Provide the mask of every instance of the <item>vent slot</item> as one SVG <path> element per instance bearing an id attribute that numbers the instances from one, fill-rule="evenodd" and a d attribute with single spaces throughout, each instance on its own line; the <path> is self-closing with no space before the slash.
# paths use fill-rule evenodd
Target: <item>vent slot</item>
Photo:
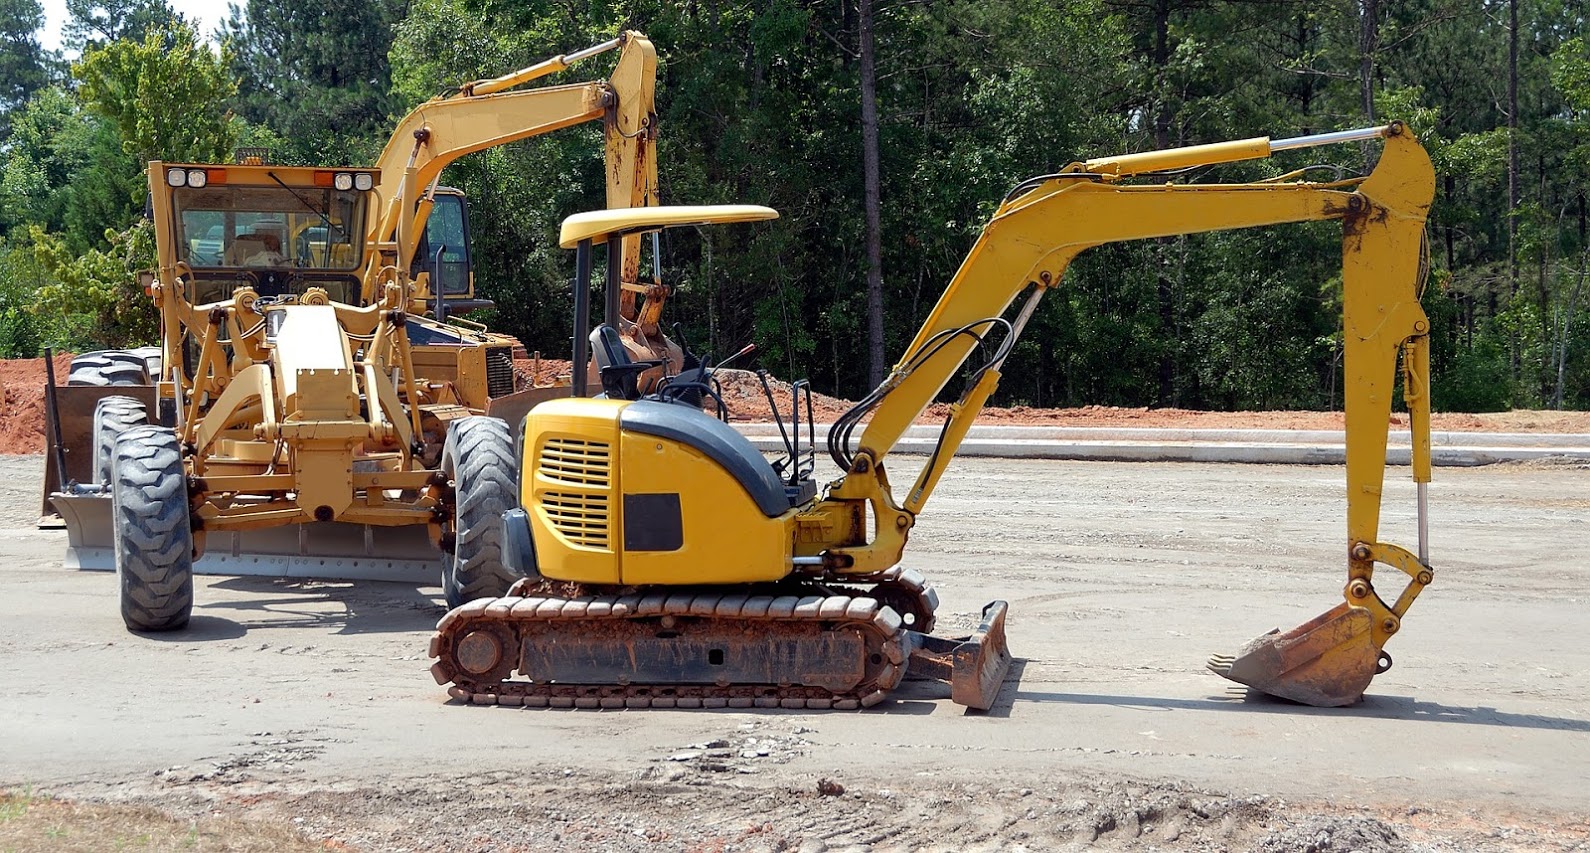
<path id="1" fill-rule="evenodd" d="M 546 441 L 539 458 L 539 472 L 543 477 L 554 481 L 592 488 L 608 489 L 611 482 L 611 464 L 610 445 L 604 442 L 554 438 Z"/>
<path id="2" fill-rule="evenodd" d="M 609 543 L 608 532 L 609 503 L 607 495 L 549 492 L 541 495 L 541 506 L 553 528 L 561 535 L 575 544 L 605 549 Z"/>
<path id="3" fill-rule="evenodd" d="M 516 386 L 511 347 L 493 347 L 486 350 L 485 359 L 488 396 L 492 398 L 506 396 L 514 393 Z"/>

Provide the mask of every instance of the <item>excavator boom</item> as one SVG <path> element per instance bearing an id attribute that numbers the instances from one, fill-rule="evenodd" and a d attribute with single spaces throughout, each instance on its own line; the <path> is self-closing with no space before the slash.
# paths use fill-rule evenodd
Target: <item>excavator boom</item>
<path id="1" fill-rule="evenodd" d="M 823 558 L 851 572 L 898 562 L 909 529 L 971 422 L 997 384 L 1001 362 L 1039 297 L 1060 281 L 1068 264 L 1084 249 L 1110 242 L 1296 222 L 1338 219 L 1344 228 L 1342 261 L 1348 509 L 1346 602 L 1293 632 L 1269 634 L 1251 643 L 1237 656 L 1212 658 L 1211 670 L 1262 691 L 1309 704 L 1338 705 L 1356 703 L 1372 676 L 1391 664 L 1381 647 L 1398 629 L 1411 600 L 1432 580 L 1425 539 L 1426 485 L 1430 478 L 1428 320 L 1418 302 L 1424 271 L 1424 222 L 1433 197 L 1434 173 L 1427 155 L 1409 130 L 1399 123 L 1376 128 L 1274 142 L 1265 138 L 1087 161 L 1049 178 L 1022 186 L 1001 205 L 905 354 L 870 400 L 840 419 L 831 434 L 831 453 L 848 474 L 830 496 L 844 503 L 866 502 L 879 520 L 873 541 L 859 547 L 826 549 Z M 1385 140 L 1379 163 L 1366 178 L 1323 184 L 1295 181 L 1226 185 L 1122 183 L 1132 175 L 1267 156 L 1273 151 L 1369 138 Z M 899 505 L 892 500 L 883 473 L 885 457 L 926 408 L 1022 291 L 1030 289 L 1029 302 L 1008 331 L 1001 354 L 980 370 L 952 411 L 944 441 Z M 1413 477 L 1418 485 L 1419 543 L 1417 555 L 1378 540 L 1389 419 L 1400 359 L 1413 438 Z M 1389 564 L 1409 577 L 1409 585 L 1391 605 L 1371 585 L 1375 563 Z M 873 415 L 853 452 L 846 443 L 858 420 Z"/>

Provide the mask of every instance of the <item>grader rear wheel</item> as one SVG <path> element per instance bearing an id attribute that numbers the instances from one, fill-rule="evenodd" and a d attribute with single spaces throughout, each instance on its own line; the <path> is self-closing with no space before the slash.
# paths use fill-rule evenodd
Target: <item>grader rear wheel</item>
<path id="1" fill-rule="evenodd" d="M 79 354 L 72 361 L 67 384 L 75 386 L 141 386 L 150 384 L 149 364 L 145 355 L 139 352 L 123 350 L 107 350 Z"/>

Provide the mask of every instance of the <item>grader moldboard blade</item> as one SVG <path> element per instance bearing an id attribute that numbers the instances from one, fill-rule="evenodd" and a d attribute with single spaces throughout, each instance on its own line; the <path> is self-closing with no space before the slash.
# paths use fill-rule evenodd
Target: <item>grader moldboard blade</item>
<path id="1" fill-rule="evenodd" d="M 1373 677 L 1390 666 L 1390 659 L 1374 643 L 1370 610 L 1344 603 L 1285 633 L 1274 630 L 1247 643 L 1236 656 L 1217 655 L 1211 658 L 1207 668 L 1219 675 L 1271 695 L 1318 707 L 1338 707 L 1358 703 Z"/>
<path id="2" fill-rule="evenodd" d="M 338 522 L 325 522 L 242 531 L 209 533 L 204 554 L 192 564 L 196 574 L 382 581 L 421 585 L 436 585 L 441 562 L 423 526 L 380 527 Z M 68 530 L 66 569 L 114 570 L 115 534 L 109 495 L 69 495 L 57 493 L 50 496 Z"/>

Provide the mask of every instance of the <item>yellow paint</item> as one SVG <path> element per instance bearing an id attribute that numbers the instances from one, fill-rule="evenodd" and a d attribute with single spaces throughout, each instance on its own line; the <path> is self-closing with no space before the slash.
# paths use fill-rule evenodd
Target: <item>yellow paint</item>
<path id="1" fill-rule="evenodd" d="M 618 419 L 626 401 L 567 399 L 544 402 L 528 414 L 521 469 L 521 503 L 531 513 L 531 526 L 540 572 L 551 579 L 592 583 L 616 583 L 620 581 L 618 512 L 619 470 L 616 461 L 620 435 Z"/>
<path id="2" fill-rule="evenodd" d="M 738 482 L 716 462 L 680 441 L 624 431 L 620 448 L 623 494 L 677 493 L 680 499 L 683 547 L 674 551 L 623 551 L 621 577 L 624 584 L 719 584 L 777 580 L 789 573 L 794 510 L 779 518 L 768 519 Z M 640 523 L 636 520 L 620 519 L 624 523 Z"/>
<path id="3" fill-rule="evenodd" d="M 578 213 L 568 217 L 563 221 L 560 232 L 560 246 L 573 249 L 582 241 L 602 242 L 612 235 L 633 235 L 675 227 L 763 221 L 778 218 L 778 213 L 774 209 L 757 205 L 696 205 L 692 206 L 665 206 L 641 208 L 611 209 Z"/>

